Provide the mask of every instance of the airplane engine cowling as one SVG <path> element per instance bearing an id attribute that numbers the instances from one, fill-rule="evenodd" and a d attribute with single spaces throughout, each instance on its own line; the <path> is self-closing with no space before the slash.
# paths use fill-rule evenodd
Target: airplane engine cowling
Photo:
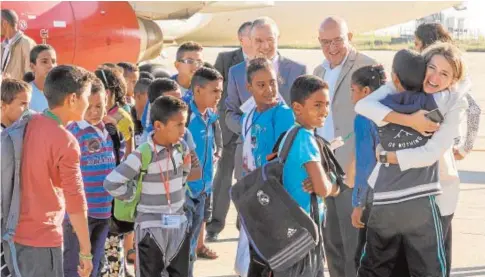
<path id="1" fill-rule="evenodd" d="M 2 8 L 15 10 L 19 17 L 19 28 L 38 43 L 44 43 L 52 45 L 56 51 L 59 64 L 72 64 L 84 67 L 89 70 L 93 70 L 99 65 L 106 62 L 116 63 L 123 61 L 135 63 L 144 60 L 153 58 L 160 53 L 163 42 L 163 36 L 159 27 L 153 22 L 137 18 L 135 12 L 129 3 L 120 1 L 110 2 L 96 1 L 92 2 L 58 1 L 51 2 L 47 1 L 36 2 L 32 1 L 13 2 L 3 1 Z"/>
<path id="2" fill-rule="evenodd" d="M 138 17 L 139 30 L 140 34 L 140 52 L 138 57 L 138 61 L 144 61 L 148 60 L 153 59 L 159 56 L 163 48 L 163 35 L 162 31 L 158 25 L 154 21 Z"/>

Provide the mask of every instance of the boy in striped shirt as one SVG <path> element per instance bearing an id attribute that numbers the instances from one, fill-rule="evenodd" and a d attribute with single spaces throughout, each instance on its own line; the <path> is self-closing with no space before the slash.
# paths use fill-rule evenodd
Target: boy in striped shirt
<path id="1" fill-rule="evenodd" d="M 104 254 L 104 247 L 109 228 L 109 219 L 111 215 L 112 196 L 104 189 L 103 182 L 106 177 L 116 166 L 116 162 L 113 150 L 113 142 L 102 120 L 106 112 L 106 92 L 103 85 L 97 77 L 93 82 L 91 90 L 91 94 L 88 99 L 89 105 L 84 117 L 84 120 L 72 123 L 67 128 L 76 138 L 79 143 L 81 151 L 81 169 L 88 206 L 88 220 L 93 259 L 93 273 L 95 277 L 99 270 L 100 259 Z M 64 277 L 77 276 L 77 266 L 79 259 L 79 245 L 75 234 L 68 218 L 66 217 L 63 227 L 64 237 Z M 124 141 L 122 139 L 120 150 L 120 156 L 123 156 L 125 149 Z"/>
<path id="2" fill-rule="evenodd" d="M 142 179 L 142 187 L 141 196 L 136 209 L 135 230 L 135 239 L 137 247 L 136 264 L 136 276 L 159 276 L 182 277 L 188 277 L 190 240 L 187 235 L 189 224 L 185 215 L 184 207 L 185 199 L 185 189 L 184 185 L 192 167 L 190 151 L 183 139 L 187 119 L 188 107 L 183 101 L 172 96 L 163 96 L 155 100 L 151 107 L 150 117 L 154 130 L 148 137 L 147 143 L 152 151 L 151 161 Z M 134 197 L 136 183 L 130 181 L 136 178 L 141 173 L 142 161 L 142 154 L 140 150 L 143 144 L 137 149 L 106 178 L 103 186 L 117 199 L 128 201 Z"/>

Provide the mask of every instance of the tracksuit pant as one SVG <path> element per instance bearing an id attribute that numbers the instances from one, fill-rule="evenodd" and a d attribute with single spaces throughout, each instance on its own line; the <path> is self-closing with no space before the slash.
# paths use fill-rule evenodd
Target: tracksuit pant
<path id="1" fill-rule="evenodd" d="M 445 277 L 447 268 L 444 245 L 444 237 L 441 218 L 434 196 L 428 196 L 393 204 L 372 206 L 367 225 L 366 243 L 364 247 L 357 275 L 361 277 L 387 277 L 391 276 L 400 252 L 403 251 L 407 261 L 410 276 L 421 277 Z"/>

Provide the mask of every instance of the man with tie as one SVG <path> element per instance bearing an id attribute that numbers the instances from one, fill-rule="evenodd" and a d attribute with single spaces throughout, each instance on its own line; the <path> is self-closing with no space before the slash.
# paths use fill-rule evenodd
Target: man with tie
<path id="1" fill-rule="evenodd" d="M 2 75 L 8 74 L 10 77 L 18 80 L 22 80 L 25 73 L 31 71 L 30 66 L 30 51 L 36 44 L 34 41 L 19 30 L 19 19 L 15 11 L 8 9 L 1 9 L 1 34 L 5 39 L 1 45 L 1 65 Z"/>
<path id="2" fill-rule="evenodd" d="M 359 52 L 350 45 L 352 34 L 349 30 L 345 21 L 335 17 L 328 17 L 321 23 L 319 30 L 319 40 L 325 59 L 314 71 L 314 75 L 318 76 L 328 83 L 330 95 L 330 111 L 323 127 L 317 129 L 317 133 L 329 142 L 341 136 L 345 142 L 343 146 L 336 149 L 336 156 L 338 161 L 347 173 L 352 172 L 355 143 L 353 133 L 353 123 L 355 115 L 354 109 L 351 99 L 351 77 L 354 71 L 364 66 L 376 64 L 373 59 Z M 354 261 L 358 235 L 358 230 L 351 225 L 352 201 L 352 190 L 350 189 L 339 194 L 339 196 L 326 198 L 326 221 L 324 231 L 324 245 L 330 277 L 352 277 L 357 275 Z M 350 177 L 346 183 L 353 188 L 353 181 Z"/>
<path id="3" fill-rule="evenodd" d="M 225 219 L 227 215 L 230 203 L 229 193 L 228 192 L 233 180 L 234 164 L 236 148 L 236 143 L 238 136 L 231 131 L 227 126 L 225 120 L 225 109 L 226 111 L 225 100 L 227 97 L 227 84 L 229 69 L 233 66 L 249 59 L 252 54 L 252 49 L 250 37 L 252 22 L 248 20 L 240 26 L 237 33 L 240 44 L 240 48 L 232 51 L 222 52 L 218 55 L 214 66 L 224 77 L 222 98 L 219 102 L 218 108 L 223 140 L 223 149 L 222 156 L 219 162 L 214 181 L 213 208 L 212 221 L 206 225 L 207 235 L 206 241 L 216 241 L 218 234 L 224 227 Z"/>

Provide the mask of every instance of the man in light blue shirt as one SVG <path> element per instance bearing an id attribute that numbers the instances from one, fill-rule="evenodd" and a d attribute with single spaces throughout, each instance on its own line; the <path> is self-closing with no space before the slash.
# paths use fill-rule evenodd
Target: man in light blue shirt
<path id="1" fill-rule="evenodd" d="M 333 67 L 328 60 L 325 60 L 322 65 L 325 70 L 325 73 L 323 77 L 324 80 L 329 86 L 330 101 L 331 103 L 335 95 L 336 87 L 338 79 L 342 71 L 343 66 L 346 61 L 348 57 L 348 52 L 341 64 Z M 329 114 L 327 118 L 324 126 L 320 128 L 317 128 L 317 134 L 324 138 L 328 141 L 332 141 L 335 137 L 333 117 L 332 113 L 332 109 L 330 109 Z"/>

